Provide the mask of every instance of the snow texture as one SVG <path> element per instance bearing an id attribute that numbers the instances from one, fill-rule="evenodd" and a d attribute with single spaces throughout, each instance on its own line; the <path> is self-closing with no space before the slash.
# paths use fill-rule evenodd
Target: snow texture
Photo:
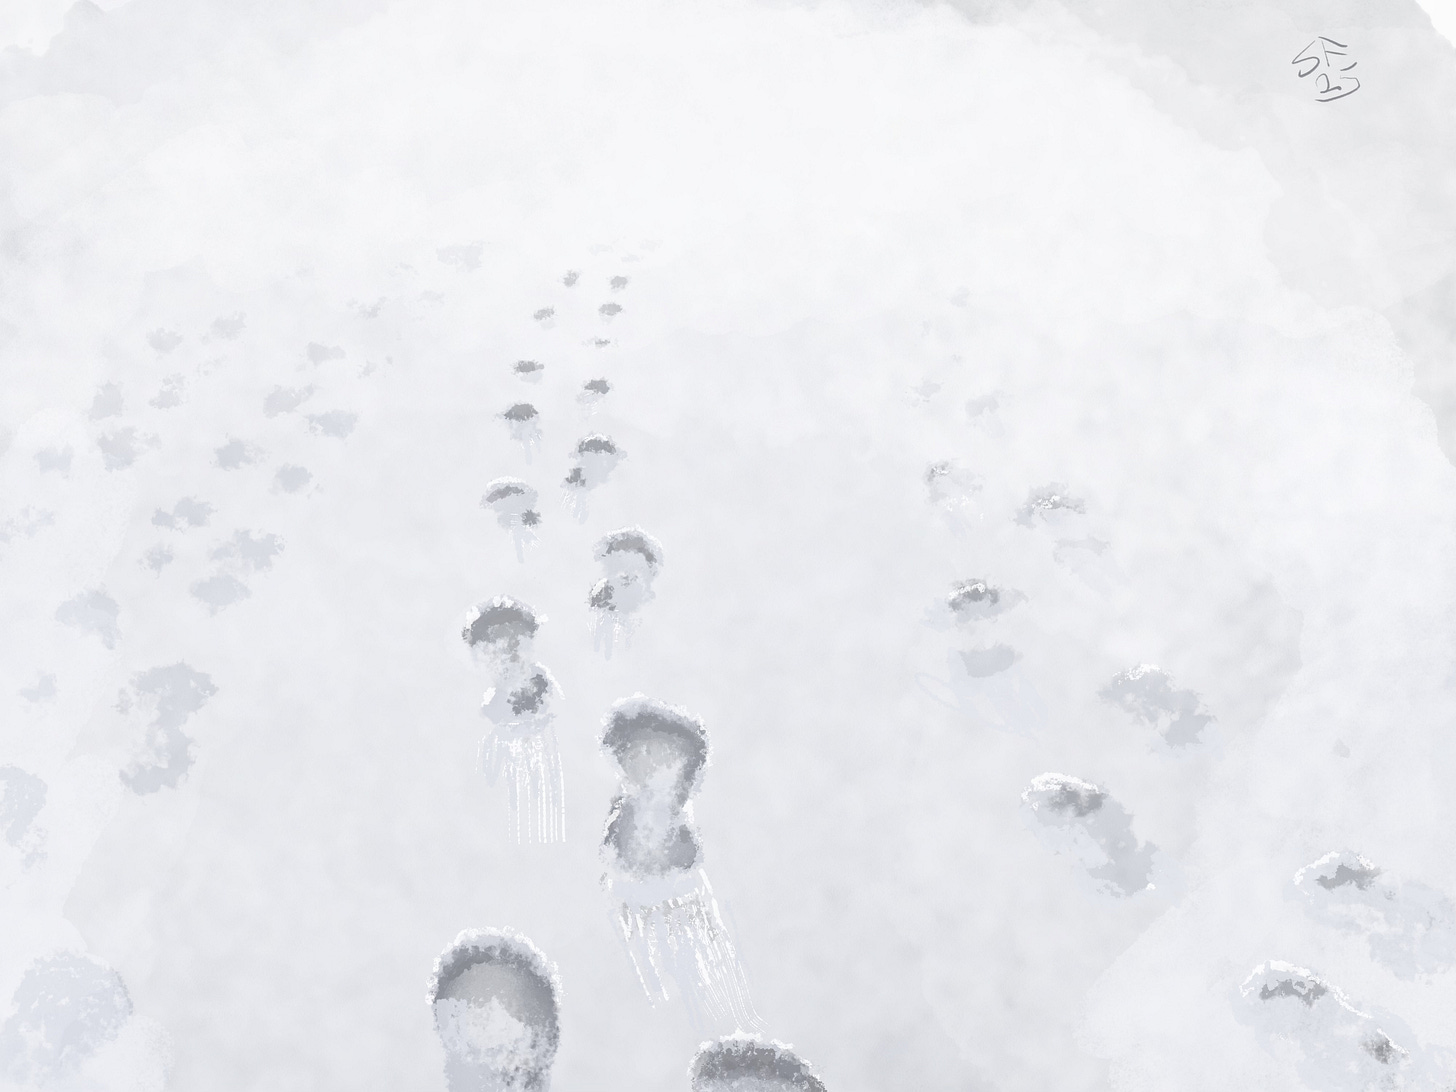
<path id="1" fill-rule="evenodd" d="M 443 998 L 456 1067 L 419 999 L 422 970 L 461 928 L 511 925 L 542 942 L 570 992 L 549 1071 L 561 1089 L 681 1089 L 698 1044 L 738 1028 L 792 1041 L 837 1092 L 1319 1092 L 1456 1087 L 1456 733 L 1456 49 L 1438 0 L 701 0 L 410 0 L 12 0 L 0 10 L 0 1086 L 73 1092 L 439 1089 L 484 1082 L 480 1047 L 536 1065 L 542 1031 L 497 997 Z M 693 710 L 636 736 L 619 760 L 601 753 L 597 716 L 637 691 Z"/>

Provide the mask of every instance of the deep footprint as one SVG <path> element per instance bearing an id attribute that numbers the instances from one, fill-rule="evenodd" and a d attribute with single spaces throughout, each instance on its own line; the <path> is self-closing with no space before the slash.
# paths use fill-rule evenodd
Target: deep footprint
<path id="1" fill-rule="evenodd" d="M 436 961 L 429 997 L 437 1032 L 445 1052 L 447 1085 L 451 1092 L 546 1092 L 560 1040 L 560 987 L 554 967 L 528 938 L 507 930 L 488 929 L 463 931 Z"/>
<path id="2" fill-rule="evenodd" d="M 612 802 L 602 846 L 608 893 L 618 902 L 615 919 L 648 999 L 669 1001 L 674 985 L 695 1019 L 730 1020 L 740 1029 L 752 1029 L 760 1024 L 749 999 L 747 982 L 701 863 L 702 847 L 692 815 L 691 798 L 700 787 L 709 756 L 707 736 L 702 722 L 685 711 L 639 694 L 615 703 L 605 718 L 600 744 L 619 772 L 620 790 Z"/>
<path id="3" fill-rule="evenodd" d="M 487 672 L 489 683 L 482 700 L 481 712 L 493 725 L 480 747 L 480 764 L 489 784 L 505 783 L 508 793 L 508 823 L 511 836 L 520 842 L 553 843 L 565 840 L 564 779 L 553 722 L 552 700 L 562 692 L 546 667 L 531 660 L 532 642 L 543 620 L 527 604 L 501 596 L 472 609 L 461 634 L 476 660 Z"/>
<path id="4" fill-rule="evenodd" d="M 827 1088 L 807 1064 L 786 1045 L 775 1041 L 766 1042 L 755 1036 L 733 1035 L 703 1044 L 692 1061 L 689 1072 L 691 1092 L 827 1092 Z"/>

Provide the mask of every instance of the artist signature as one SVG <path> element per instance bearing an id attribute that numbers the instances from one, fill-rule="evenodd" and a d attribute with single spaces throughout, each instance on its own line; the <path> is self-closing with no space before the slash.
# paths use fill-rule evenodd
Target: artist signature
<path id="1" fill-rule="evenodd" d="M 1291 63 L 1295 65 L 1304 65 L 1297 74 L 1302 79 L 1315 74 L 1316 99 L 1322 102 L 1330 102 L 1354 93 L 1360 86 L 1360 80 L 1354 76 L 1344 75 L 1357 66 L 1358 62 L 1353 61 L 1349 64 L 1339 68 L 1337 77 L 1332 78 L 1329 71 L 1336 70 L 1331 58 L 1345 58 L 1349 47 L 1330 38 L 1321 36 L 1309 44 Z"/>

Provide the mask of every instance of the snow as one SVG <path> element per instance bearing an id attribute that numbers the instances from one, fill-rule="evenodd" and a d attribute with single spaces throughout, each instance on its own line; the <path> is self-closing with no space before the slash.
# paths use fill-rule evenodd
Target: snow
<path id="1" fill-rule="evenodd" d="M 1456 1021 L 1452 764 L 1456 378 L 1456 54 L 1414 3 L 911 3 L 907 0 L 410 2 L 112 0 L 0 13 L 0 296 L 0 789 L 0 1067 L 14 1085 L 74 1089 L 441 1089 L 472 1078 L 452 1050 L 477 1033 L 558 1089 L 684 1089 L 698 1048 L 756 1022 L 836 1091 L 1449 1088 Z M 559 971 L 559 1036 L 548 1061 L 506 1002 L 423 1007 L 420 980 L 461 930 L 510 929 Z M 711 737 L 711 777 L 634 782 L 600 748 L 601 718 L 634 694 L 682 711 Z M 646 787 L 644 830 L 689 833 L 698 853 L 654 879 L 609 875 L 602 847 L 619 798 Z M 1322 32 L 1349 42 L 1366 82 L 1346 100 L 1316 103 L 1288 60 Z M 491 652 L 461 639 L 462 613 L 504 601 L 531 605 L 532 632 Z M 592 609 L 603 583 L 630 612 Z M 601 549 L 625 530 L 649 550 Z M 54 1038 L 84 1010 L 69 1054 Z"/>

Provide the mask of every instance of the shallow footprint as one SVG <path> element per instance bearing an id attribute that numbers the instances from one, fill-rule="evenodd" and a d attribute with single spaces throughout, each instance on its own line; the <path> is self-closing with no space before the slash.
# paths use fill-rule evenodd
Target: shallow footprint
<path id="1" fill-rule="evenodd" d="M 137 709 L 148 721 L 140 752 L 120 774 L 121 781 L 136 794 L 143 795 L 178 786 L 193 764 L 193 740 L 182 731 L 182 725 L 218 691 L 209 676 L 180 662 L 172 665 L 156 667 L 133 676 L 129 690 L 124 696 L 130 707 Z"/>
<path id="2" fill-rule="evenodd" d="M 22 1083 L 48 1084 L 70 1074 L 107 1042 L 115 1039 L 132 1014 L 132 1003 L 122 979 L 113 969 L 87 955 L 66 952 L 36 960 L 26 971 L 12 998 L 14 1010 L 0 1030 L 0 1070 Z"/>
<path id="3" fill-rule="evenodd" d="M 931 504 L 941 511 L 952 531 L 965 534 L 978 514 L 975 499 L 983 487 L 983 479 L 953 460 L 942 460 L 929 465 L 923 477 Z"/>
<path id="4" fill-rule="evenodd" d="M 756 1036 L 733 1035 L 703 1044 L 694 1057 L 689 1070 L 691 1092 L 827 1092 L 826 1086 L 813 1072 L 810 1066 L 796 1055 L 788 1045 L 775 1041 L 765 1041 Z"/>
<path id="5" fill-rule="evenodd" d="M 1352 850 L 1331 852 L 1296 872 L 1293 883 L 1309 914 L 1315 919 L 1367 937 L 1372 957 L 1401 978 L 1442 971 L 1456 964 L 1456 905 L 1439 890 L 1418 882 L 1398 880 Z"/>
<path id="6" fill-rule="evenodd" d="M 544 374 L 545 366 L 536 360 L 517 360 L 512 368 L 513 374 L 519 378 L 529 383 L 535 384 L 540 382 Z"/>
<path id="7" fill-rule="evenodd" d="M 536 507 L 538 496 L 536 490 L 523 480 L 509 477 L 502 477 L 489 482 L 480 504 L 496 515 L 498 524 L 510 533 L 519 561 L 524 561 L 526 550 L 536 544 L 537 538 L 534 528 L 540 524 L 541 516 Z"/>
<path id="8" fill-rule="evenodd" d="M 540 415 L 536 408 L 529 403 L 521 402 L 508 407 L 501 415 L 513 440 L 520 444 L 529 463 L 535 448 L 539 445 L 542 436 L 539 424 Z"/>
<path id="9" fill-rule="evenodd" d="M 1165 742 L 1176 748 L 1184 748 L 1199 742 L 1204 730 L 1214 719 L 1197 693 L 1191 690 L 1176 688 L 1170 675 L 1154 665 L 1142 664 L 1117 674 L 1098 694 L 1105 701 L 1117 705 L 1156 731 Z"/>
<path id="10" fill-rule="evenodd" d="M 429 997 L 437 1032 L 445 1052 L 447 1085 L 451 1092 L 546 1092 L 560 1040 L 560 984 L 554 967 L 529 939 L 510 930 L 487 929 L 463 931 L 436 961 Z"/>
<path id="11" fill-rule="evenodd" d="M 1045 773 L 1036 777 L 1022 795 L 1023 809 L 1035 834 L 1052 852 L 1071 856 L 1080 864 L 1101 893 L 1126 897 L 1153 887 L 1154 859 L 1158 848 L 1148 843 L 1139 844 L 1131 828 L 1131 816 L 1116 800 L 1096 785 L 1060 773 Z"/>
<path id="12" fill-rule="evenodd" d="M 1071 494 L 1065 484 L 1053 482 L 1030 491 L 1027 500 L 1018 514 L 1016 522 L 1027 527 L 1040 527 L 1059 534 L 1069 534 L 1080 530 L 1083 526 L 1086 509 L 1085 502 Z"/>
<path id="13" fill-rule="evenodd" d="M 0 830 L 6 842 L 20 853 L 25 864 L 29 865 L 41 857 L 44 835 L 35 825 L 35 821 L 44 808 L 49 788 L 44 780 L 14 765 L 0 766 Z"/>
<path id="14" fill-rule="evenodd" d="M 588 415 L 594 413 L 600 403 L 611 390 L 611 383 L 606 378 L 596 378 L 585 382 L 577 397 L 577 402 L 584 407 Z"/>

